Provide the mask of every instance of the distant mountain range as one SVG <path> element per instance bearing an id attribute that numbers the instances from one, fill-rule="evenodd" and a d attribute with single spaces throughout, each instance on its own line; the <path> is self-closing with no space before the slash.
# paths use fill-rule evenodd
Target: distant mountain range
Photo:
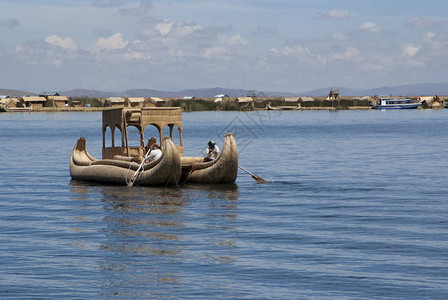
<path id="1" fill-rule="evenodd" d="M 409 96 L 436 95 L 448 95 L 448 83 L 420 83 L 418 84 L 413 84 L 390 87 L 388 86 L 370 89 L 354 89 L 343 87 L 328 87 L 299 93 L 258 91 L 252 90 L 220 88 L 221 87 L 198 89 L 187 89 L 179 91 L 164 91 L 149 89 L 134 89 L 121 92 L 111 92 L 95 90 L 79 89 L 68 91 L 56 91 L 60 94 L 70 97 L 95 97 L 99 98 L 112 97 L 183 97 L 187 96 L 204 97 L 213 97 L 219 94 L 226 94 L 231 97 L 248 96 L 274 97 L 289 96 L 303 96 L 324 97 L 328 95 L 330 89 L 339 89 L 341 97 L 348 96 L 363 96 L 386 95 L 400 96 L 404 95 Z M 18 96 L 25 95 L 35 95 L 39 93 L 7 89 L 0 89 L 0 95 Z"/>
<path id="2" fill-rule="evenodd" d="M 87 90 L 79 89 L 68 91 L 60 91 L 59 93 L 71 97 L 80 97 L 84 96 L 93 97 L 168 97 L 184 97 L 189 96 L 210 98 L 216 96 L 214 95 L 226 94 L 231 97 L 235 97 L 251 95 L 260 96 L 269 96 L 273 97 L 278 96 L 295 96 L 291 93 L 275 92 L 263 92 L 251 90 L 237 89 L 232 89 L 216 87 L 215 88 L 193 89 L 187 89 L 179 91 L 164 91 L 149 89 L 135 89 L 122 92 L 108 92 L 93 90 Z"/>

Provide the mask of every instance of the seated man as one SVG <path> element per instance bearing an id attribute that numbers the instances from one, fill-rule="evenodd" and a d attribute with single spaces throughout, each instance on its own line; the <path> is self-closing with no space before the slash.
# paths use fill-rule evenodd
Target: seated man
<path id="1" fill-rule="evenodd" d="M 149 153 L 145 158 L 146 161 L 152 161 L 157 160 L 162 156 L 162 152 L 157 143 L 153 143 L 151 147 L 151 151 Z"/>
<path id="2" fill-rule="evenodd" d="M 208 148 L 206 148 L 206 157 L 204 158 L 204 162 L 207 162 L 215 160 L 218 156 L 220 152 L 219 148 L 213 140 L 212 140 L 208 142 Z"/>
<path id="3" fill-rule="evenodd" d="M 145 152 L 147 153 L 151 148 L 152 150 L 152 146 L 155 142 L 156 144 L 156 139 L 157 138 L 153 137 L 149 139 L 148 140 L 148 141 L 145 147 Z"/>

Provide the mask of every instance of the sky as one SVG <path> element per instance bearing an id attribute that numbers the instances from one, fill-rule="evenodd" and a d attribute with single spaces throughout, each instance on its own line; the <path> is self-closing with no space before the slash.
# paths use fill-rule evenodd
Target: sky
<path id="1" fill-rule="evenodd" d="M 18 89 L 37 93 L 78 89 L 88 89 L 119 92 L 131 89 L 152 89 L 170 91 L 178 91 L 183 89 L 220 87 L 261 91 L 299 93 L 324 87 L 362 89 L 418 83 L 447 82 L 448 50 L 448 0 L 272 0 L 161 0 L 145 1 L 121 0 L 0 0 L 0 89 Z"/>

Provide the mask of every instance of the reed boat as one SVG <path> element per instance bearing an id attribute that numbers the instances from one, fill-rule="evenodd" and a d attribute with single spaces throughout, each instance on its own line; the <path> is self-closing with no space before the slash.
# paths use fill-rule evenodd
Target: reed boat
<path id="1" fill-rule="evenodd" d="M 87 152 L 85 138 L 80 138 L 72 152 L 70 163 L 70 171 L 72 179 L 129 185 L 129 181 L 134 182 L 133 175 L 137 175 L 135 185 L 154 185 L 186 183 L 190 182 L 199 183 L 235 183 L 238 171 L 238 152 L 234 135 L 230 133 L 225 135 L 223 147 L 219 157 L 213 161 L 205 162 L 203 157 L 184 157 L 184 151 L 182 133 L 183 129 L 182 120 L 182 109 L 178 107 L 145 107 L 141 108 L 117 108 L 103 111 L 103 139 L 102 160 L 97 160 Z M 145 146 L 145 128 L 153 126 L 158 130 L 159 138 L 162 143 L 163 156 L 159 161 L 147 163 L 143 162 L 146 154 L 152 143 L 157 141 L 156 136 L 149 139 Z M 121 133 L 121 145 L 115 145 L 115 132 L 117 128 Z M 173 140 L 173 131 L 177 126 L 180 143 L 176 145 Z M 106 148 L 106 136 L 110 130 L 111 145 Z M 169 127 L 169 137 L 163 137 L 163 131 Z"/>
<path id="2" fill-rule="evenodd" d="M 33 109 L 30 107 L 24 107 L 18 106 L 20 102 L 17 98 L 11 98 L 7 97 L 9 98 L 4 98 L 0 100 L 0 112 L 29 112 Z"/>
<path id="3" fill-rule="evenodd" d="M 84 137 L 78 138 L 78 140 L 72 152 L 70 160 L 70 172 L 72 179 L 86 181 L 107 183 L 123 185 L 127 185 L 136 172 L 141 169 L 136 175 L 134 184 L 142 186 L 153 185 L 165 185 L 176 184 L 179 182 L 181 174 L 181 162 L 179 154 L 174 144 L 168 136 L 164 138 L 162 144 L 163 153 L 161 158 L 155 161 L 141 163 L 134 158 L 130 157 L 116 155 L 111 159 L 104 159 L 98 160 L 89 154 L 86 148 L 86 141 Z"/>
<path id="4" fill-rule="evenodd" d="M 72 152 L 70 160 L 70 172 L 72 179 L 88 181 L 128 185 L 156 185 L 179 184 L 182 170 L 180 154 L 184 152 L 182 147 L 176 146 L 172 140 L 174 126 L 178 124 L 180 133 L 182 128 L 180 108 L 167 108 L 145 107 L 143 108 L 118 108 L 103 111 L 103 138 L 102 159 L 96 159 L 87 152 L 85 138 L 81 137 L 76 144 Z M 162 157 L 155 161 L 146 162 L 145 157 L 152 144 L 156 142 L 158 138 L 152 137 L 145 146 L 144 137 L 145 130 L 149 125 L 153 126 L 158 130 L 161 143 Z M 115 132 L 117 128 L 121 133 L 121 145 L 115 145 Z M 170 137 L 163 137 L 164 127 L 170 127 Z M 106 137 L 110 132 L 112 145 L 106 146 Z"/>
<path id="5" fill-rule="evenodd" d="M 299 110 L 300 108 L 300 106 L 279 106 L 275 107 L 271 106 L 271 103 L 269 102 L 266 107 L 266 110 L 278 110 L 276 111 L 285 110 Z"/>
<path id="6" fill-rule="evenodd" d="M 204 157 L 181 157 L 182 165 L 182 171 L 181 182 L 196 183 L 221 183 L 225 184 L 234 183 L 237 177 L 238 169 L 238 151 L 234 135 L 231 133 L 227 133 L 224 138 L 224 143 L 220 154 L 214 161 L 204 162 Z"/>

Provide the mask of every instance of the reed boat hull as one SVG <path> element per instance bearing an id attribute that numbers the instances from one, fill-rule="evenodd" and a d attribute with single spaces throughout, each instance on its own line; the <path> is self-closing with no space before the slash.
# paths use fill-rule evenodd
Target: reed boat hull
<path id="1" fill-rule="evenodd" d="M 70 160 L 70 172 L 72 179 L 85 181 L 107 183 L 111 184 L 126 185 L 137 170 L 141 164 L 135 162 L 118 159 L 107 159 L 97 160 L 89 154 L 86 148 L 86 138 L 80 137 L 72 152 Z M 149 185 L 171 185 L 179 183 L 181 175 L 181 159 L 176 147 L 170 138 L 165 137 L 162 142 L 163 155 L 159 160 L 143 164 L 143 169 L 135 180 L 134 185 L 148 186 Z"/>
<path id="2" fill-rule="evenodd" d="M 272 110 L 281 111 L 283 110 L 288 111 L 293 110 L 297 110 L 301 109 L 297 106 L 284 106 L 272 107 L 269 103 L 266 107 L 266 110 Z"/>
<path id="3" fill-rule="evenodd" d="M 225 136 L 223 148 L 218 158 L 210 162 L 203 162 L 203 158 L 186 157 L 182 157 L 182 173 L 181 182 L 194 183 L 233 183 L 236 181 L 238 170 L 238 151 L 234 135 L 228 132 Z"/>

